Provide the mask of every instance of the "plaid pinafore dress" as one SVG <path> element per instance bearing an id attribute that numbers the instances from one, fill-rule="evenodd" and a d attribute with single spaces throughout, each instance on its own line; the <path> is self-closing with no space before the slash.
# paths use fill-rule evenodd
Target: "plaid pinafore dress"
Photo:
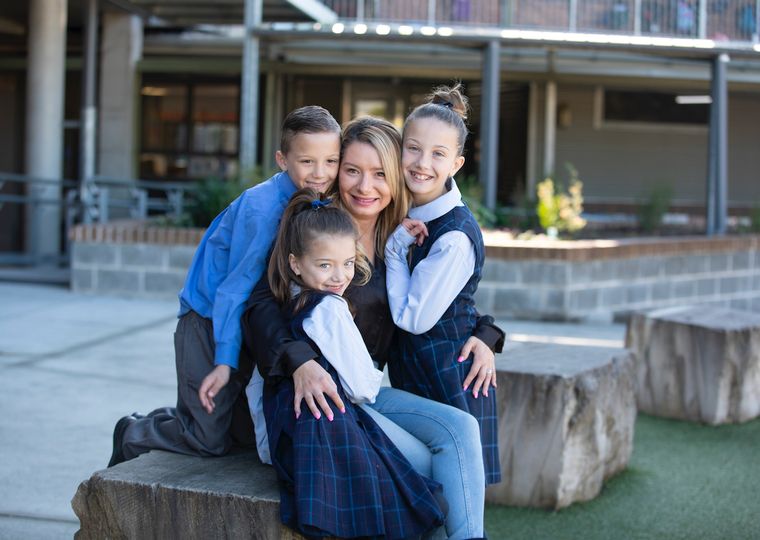
<path id="1" fill-rule="evenodd" d="M 427 223 L 429 236 L 421 246 L 412 246 L 411 270 L 426 257 L 435 241 L 447 232 L 462 231 L 469 237 L 475 249 L 476 260 L 474 273 L 438 322 L 427 332 L 417 335 L 402 330 L 398 332 L 397 354 L 391 355 L 389 362 L 389 375 L 393 386 L 430 399 L 451 405 L 472 414 L 479 421 L 485 471 L 486 484 L 498 483 L 501 479 L 498 448 L 496 391 L 492 387 L 487 398 L 481 393 L 476 399 L 471 391 L 463 392 L 463 383 L 473 363 L 472 355 L 460 364 L 457 359 L 466 340 L 473 334 L 478 318 L 473 297 L 480 279 L 485 257 L 483 239 L 475 218 L 466 206 L 457 206 L 442 216 Z"/>
<path id="2" fill-rule="evenodd" d="M 366 412 L 347 399 L 336 372 L 325 358 L 316 359 L 330 374 L 338 387 L 338 392 L 346 407 L 344 415 L 328 400 L 333 409 L 334 420 L 315 419 L 304 401 L 299 419 L 295 419 L 293 379 L 287 379 L 272 387 L 264 386 L 264 405 L 272 463 L 277 473 L 280 489 L 282 522 L 308 537 L 319 537 L 403 539 L 417 536 L 442 524 L 445 517 L 432 491 L 441 489 L 439 484 L 418 474 L 385 434 Z M 312 292 L 307 304 L 292 320 L 292 329 L 296 338 L 306 340 L 317 350 L 316 346 L 303 331 L 303 322 L 325 294 Z"/>

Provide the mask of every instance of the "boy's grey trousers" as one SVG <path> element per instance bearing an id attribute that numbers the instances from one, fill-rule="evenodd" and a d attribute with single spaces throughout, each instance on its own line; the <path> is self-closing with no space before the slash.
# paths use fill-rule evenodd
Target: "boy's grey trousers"
<path id="1" fill-rule="evenodd" d="M 212 414 L 208 414 L 201 404 L 198 395 L 198 390 L 204 378 L 214 367 L 214 341 L 211 321 L 191 311 L 179 318 L 174 338 L 178 393 L 176 408 L 161 408 L 130 424 L 124 434 L 123 449 L 125 458 L 131 459 L 154 448 L 183 454 L 203 456 L 219 456 L 228 452 L 233 445 L 246 446 L 255 446 L 254 431 L 244 390 L 251 376 L 252 368 L 244 357 L 238 370 L 233 370 L 228 383 L 214 398 L 215 408 Z"/>

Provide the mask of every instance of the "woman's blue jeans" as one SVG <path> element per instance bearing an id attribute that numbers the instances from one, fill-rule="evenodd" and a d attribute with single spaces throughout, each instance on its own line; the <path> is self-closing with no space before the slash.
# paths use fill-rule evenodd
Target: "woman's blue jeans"
<path id="1" fill-rule="evenodd" d="M 483 538 L 485 478 L 479 427 L 476 419 L 470 414 L 453 407 L 400 390 L 388 387 L 382 387 L 374 404 L 363 406 L 419 473 L 429 477 L 443 485 L 443 493 L 449 504 L 449 511 L 445 525 L 447 536 L 451 539 Z"/>

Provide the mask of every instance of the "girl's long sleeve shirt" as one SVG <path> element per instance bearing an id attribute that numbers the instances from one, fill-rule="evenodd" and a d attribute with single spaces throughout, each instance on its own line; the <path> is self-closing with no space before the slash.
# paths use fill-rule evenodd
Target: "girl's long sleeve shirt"
<path id="1" fill-rule="evenodd" d="M 421 334 L 427 332 L 437 323 L 474 273 L 476 254 L 471 241 L 463 231 L 454 231 L 444 234 L 435 242 L 426 258 L 410 271 L 407 256 L 409 249 L 415 242 L 415 237 L 411 236 L 403 226 L 399 225 L 387 242 L 385 253 L 388 299 L 393 320 L 398 327 L 412 334 Z M 463 206 L 461 194 L 455 182 L 452 178 L 449 192 L 427 204 L 409 209 L 409 218 L 429 222 L 442 216 L 457 206 Z"/>

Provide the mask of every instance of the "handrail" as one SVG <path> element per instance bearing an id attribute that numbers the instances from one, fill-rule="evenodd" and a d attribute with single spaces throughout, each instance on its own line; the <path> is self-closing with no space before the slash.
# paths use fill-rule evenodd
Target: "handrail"
<path id="1" fill-rule="evenodd" d="M 131 219 L 145 219 L 150 216 L 166 215 L 178 218 L 183 214 L 186 194 L 198 188 L 191 182 L 162 181 L 105 177 L 95 177 L 85 182 L 63 179 L 36 178 L 14 173 L 0 172 L 0 191 L 8 183 L 21 184 L 29 186 L 60 187 L 62 195 L 57 197 L 31 191 L 25 194 L 0 192 L 0 212 L 6 203 L 25 206 L 49 205 L 60 206 L 62 210 L 62 217 L 66 241 L 63 252 L 63 261 L 67 259 L 69 251 L 68 238 L 70 229 L 77 223 L 82 222 L 86 223 L 93 222 L 106 223 L 109 219 L 113 209 L 125 210 Z M 28 253 L 0 253 L 0 263 L 27 264 L 34 261 Z"/>
<path id="2" fill-rule="evenodd" d="M 400 2 L 381 0 L 321 0 L 322 4 L 337 14 L 341 22 L 408 24 L 436 26 L 473 26 L 489 28 L 547 30 L 551 31 L 675 37 L 733 42 L 760 43 L 760 0 L 451 0 L 444 2 L 436 0 L 411 0 Z"/>

